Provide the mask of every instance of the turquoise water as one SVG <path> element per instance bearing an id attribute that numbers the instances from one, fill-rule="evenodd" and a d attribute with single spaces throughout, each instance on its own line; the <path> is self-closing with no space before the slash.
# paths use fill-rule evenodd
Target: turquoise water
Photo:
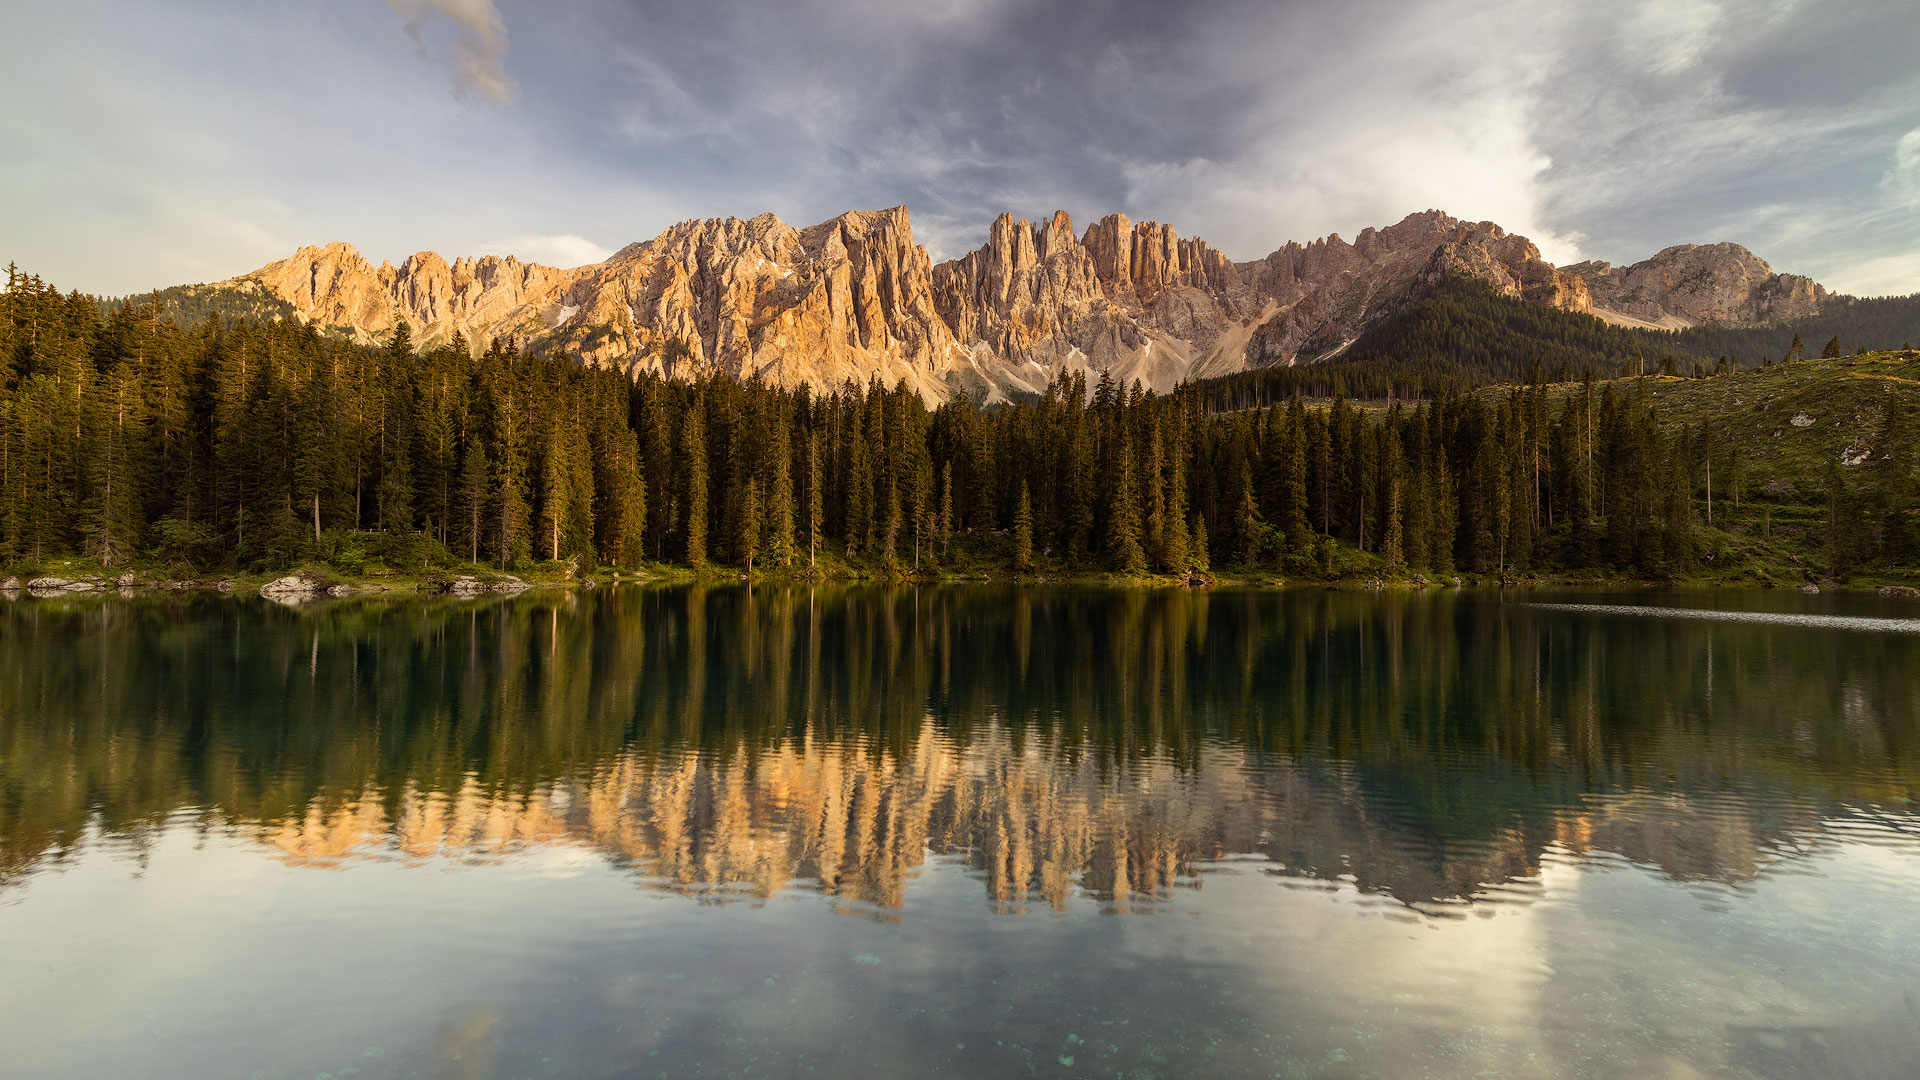
<path id="1" fill-rule="evenodd" d="M 11 1077 L 1071 1076 L 1900 1078 L 1920 1072 L 1920 604 L 1773 593 L 1394 594 L 959 589 L 632 588 L 463 602 L 331 603 L 294 608 L 235 598 L 23 599 L 0 605 L 0 1074 Z"/>

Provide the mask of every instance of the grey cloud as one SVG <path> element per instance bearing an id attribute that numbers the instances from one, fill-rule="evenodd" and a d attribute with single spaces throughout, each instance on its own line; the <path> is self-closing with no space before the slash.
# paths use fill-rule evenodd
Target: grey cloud
<path id="1" fill-rule="evenodd" d="M 498 104 L 510 103 L 519 93 L 516 81 L 505 71 L 508 43 L 504 20 L 491 0 L 388 0 L 394 11 L 402 17 L 404 31 L 414 42 L 422 58 L 432 58 L 436 46 L 453 69 L 453 84 L 457 94 L 476 93 Z"/>
<path id="2" fill-rule="evenodd" d="M 84 17 L 31 8 L 0 42 L 0 88 L 16 101 L 51 93 L 66 109 L 0 118 L 19 154 L 0 159 L 0 229 L 37 268 L 79 267 L 63 281 L 82 286 L 131 276 L 123 237 L 161 236 L 141 265 L 246 270 L 294 243 L 348 238 L 379 258 L 430 246 L 449 254 L 578 235 L 586 252 L 651 237 L 680 217 L 774 212 L 800 225 L 853 208 L 909 204 L 918 237 L 940 258 L 975 248 L 1002 209 L 1032 218 L 1065 208 L 1081 226 L 1112 210 L 1165 221 L 1244 260 L 1336 230 L 1346 235 L 1431 207 L 1495 221 L 1535 239 L 1551 257 L 1635 261 L 1670 243 L 1736 240 L 1783 268 L 1859 293 L 1920 290 L 1920 69 L 1920 22 L 1909 0 L 709 0 L 345 0 L 329 5 L 261 5 L 240 0 L 180 0 L 162 10 L 130 0 L 75 0 Z M 164 101 L 137 169 L 120 168 L 133 137 L 107 155 L 70 132 L 119 130 L 119 101 Z M 432 69 L 404 63 L 395 18 L 467 101 L 517 101 L 513 109 L 463 108 Z M 67 216 L 28 212 L 51 193 L 84 193 L 88 203 Z M 241 208 L 246 219 L 221 232 L 184 224 Z M 388 162 L 389 171 L 340 167 L 350 161 Z"/>

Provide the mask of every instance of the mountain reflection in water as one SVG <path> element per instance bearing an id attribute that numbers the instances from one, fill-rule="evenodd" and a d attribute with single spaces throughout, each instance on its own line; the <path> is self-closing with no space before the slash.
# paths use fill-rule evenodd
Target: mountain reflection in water
<path id="1" fill-rule="evenodd" d="M 294 610 L 221 599 L 19 601 L 0 609 L 0 892 L 103 841 L 138 849 L 171 829 L 244 837 L 298 866 L 445 856 L 486 860 L 552 844 L 599 852 L 643 887 L 713 901 L 813 888 L 868 918 L 897 918 L 909 886 L 930 856 L 966 865 L 998 911 L 1055 910 L 1084 895 L 1113 913 L 1163 909 L 1237 856 L 1286 881 L 1342 883 L 1434 916 L 1531 898 L 1546 861 L 1623 859 L 1705 887 L 1739 887 L 1834 843 L 1867 841 L 1915 856 L 1920 718 L 1919 641 L 1907 635 L 1835 635 L 1755 624 L 1597 618 L 1475 594 L 1410 597 L 1340 594 L 681 587 L 530 596 L 490 602 L 353 603 Z"/>

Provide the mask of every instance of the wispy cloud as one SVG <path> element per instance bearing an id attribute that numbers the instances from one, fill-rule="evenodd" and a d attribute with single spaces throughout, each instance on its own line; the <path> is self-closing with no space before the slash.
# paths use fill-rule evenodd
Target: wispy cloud
<path id="1" fill-rule="evenodd" d="M 583 262 L 686 217 L 774 213 L 804 225 L 852 208 L 909 204 L 919 239 L 939 258 L 964 254 L 1002 209 L 1032 218 L 1065 208 L 1080 225 L 1115 210 L 1168 222 L 1242 260 L 1335 231 L 1347 235 L 1432 207 L 1532 237 L 1550 258 L 1635 261 L 1670 243 L 1736 240 L 1784 269 L 1854 292 L 1920 289 L 1909 253 L 1920 250 L 1920 26 L 1909 0 L 1029 0 L 571 0 L 372 0 L 316 5 L 236 5 L 230 0 L 72 0 L 24 9 L 0 38 L 0 95 L 47 104 L 0 115 L 0 231 L 14 256 L 68 284 L 117 292 L 259 265 L 295 243 L 350 239 L 375 258 L 501 251 L 549 263 Z M 330 168 L 339 161 L 381 161 L 381 169 Z"/>
<path id="2" fill-rule="evenodd" d="M 564 268 L 570 268 L 603 262 L 613 254 L 612 250 L 576 234 L 546 235 L 529 234 L 512 237 L 505 240 L 482 245 L 480 254 L 511 255 L 523 261 Z"/>
<path id="3" fill-rule="evenodd" d="M 520 90 L 505 68 L 509 45 L 504 20 L 492 0 L 388 0 L 394 11 L 402 17 L 404 29 L 423 59 L 438 59 L 453 68 L 453 84 L 456 94 L 475 93 L 498 104 L 510 103 Z"/>

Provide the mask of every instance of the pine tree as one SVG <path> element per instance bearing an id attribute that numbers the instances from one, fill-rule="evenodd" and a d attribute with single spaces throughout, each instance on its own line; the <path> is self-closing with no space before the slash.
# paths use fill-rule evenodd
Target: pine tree
<path id="1" fill-rule="evenodd" d="M 766 501 L 767 555 L 769 562 L 776 563 L 783 569 L 791 568 L 794 552 L 795 515 L 792 476 L 792 444 L 789 429 L 783 416 L 775 425 L 768 450 L 770 476 Z"/>
<path id="2" fill-rule="evenodd" d="M 886 509 L 881 535 L 881 558 L 884 565 L 890 568 L 898 565 L 898 543 L 902 525 L 902 508 L 899 487 L 895 485 L 888 485 Z"/>
<path id="3" fill-rule="evenodd" d="M 1163 569 L 1172 569 L 1168 564 L 1167 537 L 1168 532 L 1165 488 L 1162 478 L 1164 467 L 1164 443 L 1157 425 L 1151 435 L 1143 473 L 1146 491 L 1145 548 L 1151 555 L 1154 563 Z"/>
<path id="4" fill-rule="evenodd" d="M 656 558 L 665 558 L 667 540 L 675 527 L 674 472 L 673 438 L 664 386 L 655 384 L 647 388 L 640 412 L 641 421 L 640 444 L 646 488 L 653 494 L 648 522 L 648 534 L 652 542 Z"/>
<path id="5" fill-rule="evenodd" d="M 478 562 L 488 498 L 489 465 L 483 443 L 476 437 L 469 439 L 462 460 L 460 484 L 462 514 L 470 561 Z"/>
<path id="6" fill-rule="evenodd" d="M 1824 346 L 1821 355 L 1823 359 L 1841 359 L 1843 354 L 1837 334 Z M 1796 343 L 1798 338 L 1796 334 Z"/>
<path id="7" fill-rule="evenodd" d="M 1027 483 L 1022 479 L 1019 490 L 1019 497 L 1013 524 L 1013 535 L 1015 547 L 1015 569 L 1021 573 L 1030 573 L 1033 568 L 1033 518 Z"/>
<path id="8" fill-rule="evenodd" d="M 1287 433 L 1283 445 L 1285 464 L 1280 509 L 1280 524 L 1289 551 L 1300 552 L 1309 550 L 1313 532 L 1308 517 L 1308 468 L 1306 446 L 1304 409 L 1297 397 L 1289 407 L 1286 422 Z"/>
<path id="9" fill-rule="evenodd" d="M 766 522 L 764 515 L 758 478 L 752 478 L 748 482 L 741 500 L 741 508 L 738 520 L 739 535 L 737 539 L 738 554 L 749 575 L 753 573 L 756 559 L 761 548 Z"/>
<path id="10" fill-rule="evenodd" d="M 1395 472 L 1390 480 L 1386 498 L 1387 506 L 1387 516 L 1379 553 L 1386 571 L 1390 574 L 1397 574 L 1407 569 L 1403 550 L 1404 536 L 1403 507 L 1402 503 L 1404 479 Z"/>
<path id="11" fill-rule="evenodd" d="M 822 443 L 824 437 L 817 432 L 808 437 L 808 510 L 807 543 L 808 565 L 810 570 L 816 566 L 817 550 L 823 540 L 825 499 Z"/>
<path id="12" fill-rule="evenodd" d="M 940 509 L 937 530 L 937 537 L 942 557 L 946 556 L 949 552 L 954 523 L 952 462 L 950 458 L 942 463 Z"/>
<path id="13" fill-rule="evenodd" d="M 539 534 L 550 560 L 557 561 L 560 557 L 562 528 L 571 512 L 571 470 L 567 468 L 565 434 L 561 419 L 556 417 L 551 423 L 542 459 L 538 494 L 541 511 L 538 526 Z"/>
<path id="14" fill-rule="evenodd" d="M 684 557 L 687 564 L 696 569 L 704 567 L 708 559 L 706 540 L 708 523 L 708 467 L 704 425 L 703 406 L 698 403 L 686 414 L 682 431 L 682 456 L 685 493 Z"/>
<path id="15" fill-rule="evenodd" d="M 1241 564 L 1250 569 L 1258 566 L 1260 556 L 1261 524 L 1258 505 L 1254 495 L 1251 472 L 1243 472 L 1242 492 L 1236 513 L 1241 547 Z"/>
<path id="16" fill-rule="evenodd" d="M 846 555 L 850 558 L 855 557 L 874 531 L 875 476 L 864 427 L 860 420 L 861 413 L 856 411 L 846 435 L 847 447 L 847 488 L 845 522 Z"/>
<path id="17" fill-rule="evenodd" d="M 1191 537 L 1187 522 L 1188 513 L 1185 474 L 1186 444 L 1184 438 L 1176 435 L 1170 460 L 1167 467 L 1165 506 L 1166 526 L 1163 541 L 1163 570 L 1174 573 L 1184 573 L 1192 566 Z"/>
<path id="18" fill-rule="evenodd" d="M 1122 572 L 1131 576 L 1140 576 L 1147 571 L 1146 555 L 1141 545 L 1140 509 L 1132 461 L 1131 448 L 1123 441 L 1120 449 L 1118 474 L 1109 517 L 1109 551 Z"/>

